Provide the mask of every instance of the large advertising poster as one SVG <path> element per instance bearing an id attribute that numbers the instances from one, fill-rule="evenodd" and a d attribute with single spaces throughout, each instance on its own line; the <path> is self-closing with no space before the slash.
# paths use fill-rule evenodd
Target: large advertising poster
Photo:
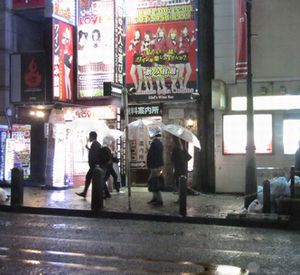
<path id="1" fill-rule="evenodd" d="M 21 98 L 22 102 L 35 101 L 41 101 L 45 100 L 45 74 L 44 70 L 45 66 L 45 57 L 44 53 L 23 53 L 21 56 Z"/>
<path id="2" fill-rule="evenodd" d="M 130 99 L 137 100 L 159 100 L 188 99 L 196 88 L 196 80 L 197 58 L 196 51 L 197 47 L 196 42 L 196 5 L 194 0 L 167 1 L 137 0 L 127 5 L 126 16 L 126 83 L 129 89 L 134 86 L 136 92 L 130 95 Z"/>
<path id="3" fill-rule="evenodd" d="M 13 9 L 20 9 L 37 8 L 43 8 L 45 5 L 45 0 L 13 0 Z"/>
<path id="4" fill-rule="evenodd" d="M 91 99 L 103 96 L 103 82 L 113 82 L 114 78 L 114 47 L 115 49 L 114 40 L 114 0 L 90 0 L 88 1 L 79 1 L 78 13 L 78 54 L 77 58 L 78 62 L 77 73 L 78 78 L 77 97 L 79 99 Z"/>
<path id="5" fill-rule="evenodd" d="M 74 62 L 73 53 L 74 49 L 73 36 L 73 26 L 53 18 L 53 28 L 52 32 L 53 38 L 52 44 L 53 50 L 52 49 L 53 57 L 53 94 L 53 99 L 65 102 L 73 102 L 74 96 L 73 89 L 74 91 Z"/>

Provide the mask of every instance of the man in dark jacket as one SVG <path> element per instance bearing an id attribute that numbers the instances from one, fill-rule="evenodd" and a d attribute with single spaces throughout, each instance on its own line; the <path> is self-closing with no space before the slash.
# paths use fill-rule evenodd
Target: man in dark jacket
<path id="1" fill-rule="evenodd" d="M 158 181 L 163 179 L 162 173 L 163 171 L 164 160 L 163 162 L 163 145 L 159 138 L 157 138 L 161 136 L 160 131 L 159 129 L 155 129 L 155 130 L 152 137 L 153 139 L 150 146 L 147 156 L 147 166 L 149 170 L 150 168 L 150 175 L 148 181 L 149 189 L 153 194 L 153 198 L 148 203 L 153 205 L 156 206 L 162 206 L 163 204 L 161 193 L 161 189 L 162 189 Z"/>
<path id="2" fill-rule="evenodd" d="M 86 144 L 86 147 L 89 151 L 88 155 L 88 159 L 89 169 L 86 175 L 85 180 L 85 184 L 83 192 L 79 193 L 76 193 L 77 195 L 82 197 L 85 198 L 87 194 L 88 189 L 90 185 L 96 165 L 99 165 L 99 167 L 105 170 L 105 168 L 106 170 L 105 163 L 103 163 L 103 156 L 101 156 L 101 145 L 97 140 L 97 133 L 93 131 L 89 133 L 89 141 L 91 142 L 91 146 L 89 148 Z M 105 194 L 106 197 L 110 197 L 110 195 L 107 187 L 105 182 L 103 186 Z"/>

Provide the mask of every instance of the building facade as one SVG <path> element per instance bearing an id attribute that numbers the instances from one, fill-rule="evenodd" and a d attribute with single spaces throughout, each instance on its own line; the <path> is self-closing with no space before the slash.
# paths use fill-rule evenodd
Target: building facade
<path id="1" fill-rule="evenodd" d="M 284 1 L 276 0 L 272 1 L 268 0 L 260 1 L 252 0 L 252 30 L 251 41 L 254 107 L 254 115 L 269 115 L 269 117 L 256 117 L 260 120 L 266 119 L 265 125 L 259 127 L 259 122 L 254 123 L 254 131 L 256 143 L 256 167 L 258 184 L 262 184 L 263 179 L 281 174 L 289 177 L 290 166 L 294 164 L 294 153 L 297 147 L 297 142 L 300 138 L 298 122 L 299 116 L 299 107 L 296 103 L 299 99 L 300 76 L 299 51 L 298 51 L 300 40 L 296 33 L 300 23 L 298 15 L 300 10 L 300 2 L 293 0 Z M 245 153 L 240 151 L 245 150 L 245 136 L 242 143 L 239 138 L 242 133 L 239 127 L 246 127 L 245 123 L 232 125 L 236 120 L 229 115 L 246 115 L 245 101 L 243 107 L 237 97 L 246 97 L 247 92 L 246 80 L 239 80 L 237 75 L 236 66 L 237 49 L 239 40 L 237 24 L 242 19 L 238 15 L 238 0 L 214 0 L 215 14 L 214 20 L 215 46 L 215 79 L 221 80 L 226 85 L 227 101 L 226 110 L 215 112 L 215 158 L 216 192 L 245 192 Z M 233 140 L 228 148 L 227 136 Z M 233 144 L 242 144 L 239 148 L 234 148 Z M 262 139 L 268 136 L 268 141 Z"/>

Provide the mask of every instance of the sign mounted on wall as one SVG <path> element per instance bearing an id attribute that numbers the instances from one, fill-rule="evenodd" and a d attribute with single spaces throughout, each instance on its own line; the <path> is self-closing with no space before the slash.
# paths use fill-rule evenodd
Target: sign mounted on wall
<path id="1" fill-rule="evenodd" d="M 45 6 L 45 0 L 13 0 L 12 5 L 13 3 L 13 9 L 16 10 L 22 9 L 37 8 L 44 8 Z"/>
<path id="2" fill-rule="evenodd" d="M 115 46 L 114 27 L 114 1 L 110 0 L 100 1 L 93 0 L 89 1 L 80 1 L 78 9 L 78 35 L 77 70 L 77 80 L 78 84 L 77 89 L 77 99 L 93 99 L 104 95 L 103 88 L 103 82 L 114 82 L 114 50 Z"/>
<path id="3" fill-rule="evenodd" d="M 30 52 L 28 53 L 18 53 L 10 55 L 10 88 L 10 98 L 11 102 L 15 103 L 24 102 L 32 102 L 45 101 L 45 52 Z"/>
<path id="4" fill-rule="evenodd" d="M 191 94 L 196 91 L 197 50 L 196 1 L 165 1 L 137 0 L 127 6 L 126 15 L 126 82 L 128 88 L 134 87 L 137 92 L 129 96 L 129 99 L 146 101 L 147 100 L 157 100 L 155 101 L 168 100 L 189 99 Z"/>
<path id="5" fill-rule="evenodd" d="M 52 67 L 53 95 L 53 99 L 65 102 L 73 102 L 74 98 L 74 75 L 73 40 L 73 26 L 53 18 L 52 29 Z"/>

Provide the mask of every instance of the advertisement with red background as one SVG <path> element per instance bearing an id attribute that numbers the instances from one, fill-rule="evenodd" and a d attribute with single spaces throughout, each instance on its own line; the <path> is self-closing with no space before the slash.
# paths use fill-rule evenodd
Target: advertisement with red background
<path id="1" fill-rule="evenodd" d="M 45 71 L 44 73 L 45 65 L 45 53 L 41 52 L 31 53 L 22 53 L 21 58 L 21 96 L 22 102 L 37 101 L 41 101 L 45 100 Z"/>
<path id="2" fill-rule="evenodd" d="M 137 92 L 129 95 L 130 100 L 160 100 L 189 99 L 191 93 L 195 92 L 197 84 L 197 77 L 196 73 L 197 65 L 197 45 L 196 10 L 194 1 L 177 1 L 173 3 L 161 1 L 137 1 L 134 12 L 132 7 L 126 13 L 126 83 L 129 90 L 133 86 Z"/>
<path id="3" fill-rule="evenodd" d="M 20 9 L 37 8 L 41 8 L 45 7 L 45 0 L 13 0 L 13 9 Z"/>
<path id="4" fill-rule="evenodd" d="M 53 28 L 52 32 L 53 38 L 52 44 L 53 58 L 52 62 L 53 70 L 53 99 L 65 102 L 73 102 L 74 98 L 74 67 L 73 56 L 74 52 L 73 33 L 73 26 L 53 18 Z"/>

